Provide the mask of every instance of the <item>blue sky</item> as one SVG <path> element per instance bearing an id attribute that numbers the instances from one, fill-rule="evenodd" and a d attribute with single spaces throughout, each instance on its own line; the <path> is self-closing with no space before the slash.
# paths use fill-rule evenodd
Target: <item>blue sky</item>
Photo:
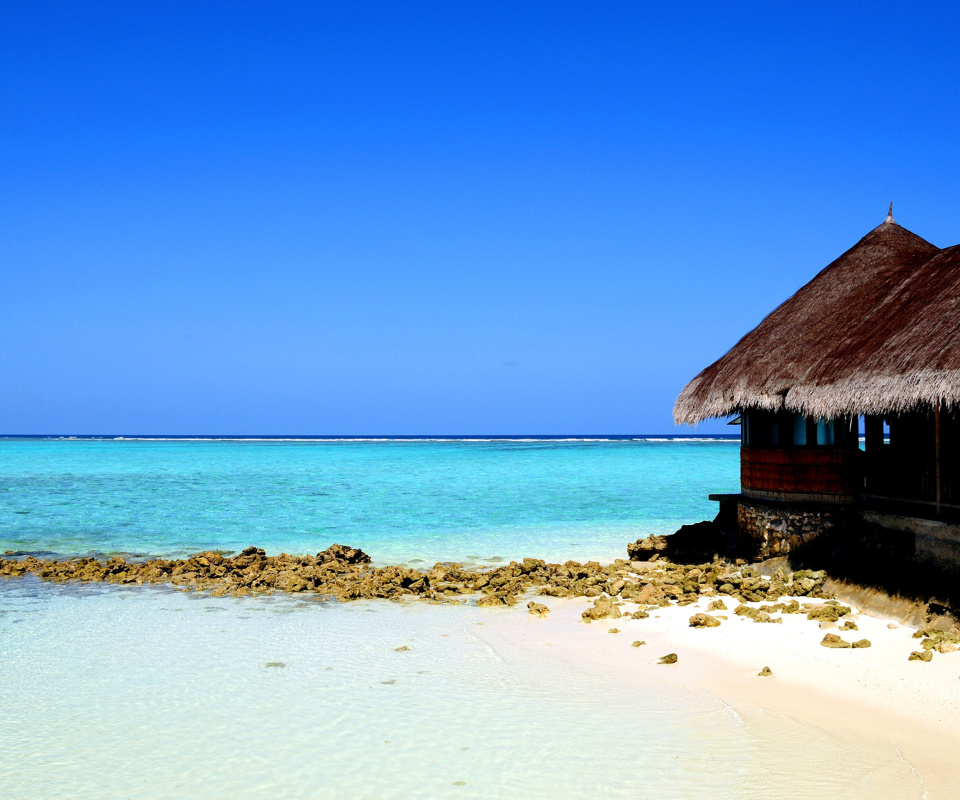
<path id="1" fill-rule="evenodd" d="M 960 75 L 954 38 L 960 12 L 948 4 L 811 4 L 491 3 L 168 4 L 7 4 L 0 41 L 0 433 L 421 434 L 671 433 L 671 406 L 683 385 L 821 268 L 881 222 L 892 199 L 898 221 L 941 247 L 960 241 Z M 707 422 L 700 432 L 730 430 Z"/>

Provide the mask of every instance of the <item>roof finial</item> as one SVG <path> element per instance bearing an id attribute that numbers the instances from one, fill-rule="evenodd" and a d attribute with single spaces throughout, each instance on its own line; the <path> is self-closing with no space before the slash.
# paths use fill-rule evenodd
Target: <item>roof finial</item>
<path id="1" fill-rule="evenodd" d="M 885 222 L 895 222 L 892 211 L 893 204 L 892 200 L 889 207 L 887 218 L 886 216 Z"/>

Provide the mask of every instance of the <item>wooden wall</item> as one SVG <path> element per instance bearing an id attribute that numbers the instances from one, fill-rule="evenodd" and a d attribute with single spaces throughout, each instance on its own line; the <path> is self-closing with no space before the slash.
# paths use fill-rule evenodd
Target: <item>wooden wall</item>
<path id="1" fill-rule="evenodd" d="M 861 491 L 860 451 L 847 448 L 832 447 L 788 448 L 760 448 L 742 447 L 741 452 L 741 485 L 745 495 L 778 497 L 793 493 L 805 495 L 834 496 L 838 499 L 851 499 Z"/>

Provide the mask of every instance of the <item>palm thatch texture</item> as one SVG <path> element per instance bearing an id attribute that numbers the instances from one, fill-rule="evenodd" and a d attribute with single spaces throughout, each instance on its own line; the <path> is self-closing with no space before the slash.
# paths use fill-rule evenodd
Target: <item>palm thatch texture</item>
<path id="1" fill-rule="evenodd" d="M 752 409 L 787 410 L 815 418 L 835 418 L 847 415 L 877 415 L 960 404 L 960 245 L 941 250 L 897 224 L 889 213 L 888 218 L 771 313 L 725 355 L 694 378 L 682 391 L 673 410 L 676 423 L 691 424 Z"/>

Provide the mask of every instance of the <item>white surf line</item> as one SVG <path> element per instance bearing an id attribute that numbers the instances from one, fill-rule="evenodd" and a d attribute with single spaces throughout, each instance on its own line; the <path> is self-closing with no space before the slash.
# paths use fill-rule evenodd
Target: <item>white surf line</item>
<path id="1" fill-rule="evenodd" d="M 924 782 L 919 774 L 912 764 L 906 759 L 896 744 L 892 742 L 888 742 L 893 748 L 904 764 L 908 766 L 915 777 L 919 786 L 921 800 L 927 800 L 928 797 Z"/>

